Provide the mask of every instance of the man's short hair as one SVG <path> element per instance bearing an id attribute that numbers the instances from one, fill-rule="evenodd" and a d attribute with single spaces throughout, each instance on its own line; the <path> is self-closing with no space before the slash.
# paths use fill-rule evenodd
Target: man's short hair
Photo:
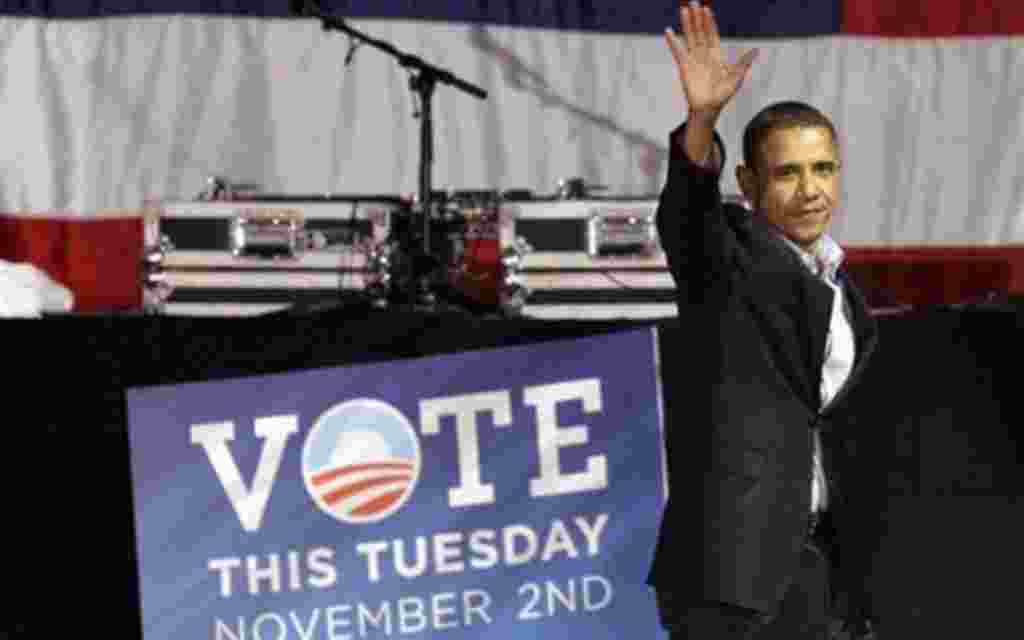
<path id="1" fill-rule="evenodd" d="M 829 130 L 834 144 L 839 145 L 835 126 L 826 115 L 814 107 L 798 101 L 785 101 L 772 104 L 761 110 L 747 125 L 743 135 L 743 150 L 744 162 L 750 169 L 756 169 L 756 162 L 761 144 L 771 132 L 778 129 L 795 128 L 825 128 Z"/>

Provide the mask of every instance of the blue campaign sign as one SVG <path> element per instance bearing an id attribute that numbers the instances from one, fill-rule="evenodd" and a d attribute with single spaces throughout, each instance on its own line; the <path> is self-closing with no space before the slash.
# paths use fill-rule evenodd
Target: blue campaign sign
<path id="1" fill-rule="evenodd" d="M 148 640 L 211 638 L 215 640 L 339 640 L 404 637 L 462 640 L 660 638 L 653 594 L 644 582 L 652 556 L 665 493 L 662 417 L 654 328 L 570 340 L 369 365 L 309 370 L 280 375 L 129 390 L 127 399 L 144 637 Z"/>

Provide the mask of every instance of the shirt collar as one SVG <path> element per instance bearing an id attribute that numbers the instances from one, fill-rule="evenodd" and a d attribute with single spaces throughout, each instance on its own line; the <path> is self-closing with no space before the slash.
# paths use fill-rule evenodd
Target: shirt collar
<path id="1" fill-rule="evenodd" d="M 782 239 L 797 255 L 810 272 L 817 276 L 824 276 L 831 281 L 835 281 L 837 272 L 843 261 L 845 253 L 841 247 L 827 234 L 822 235 L 809 252 L 794 243 L 788 238 L 780 234 Z"/>

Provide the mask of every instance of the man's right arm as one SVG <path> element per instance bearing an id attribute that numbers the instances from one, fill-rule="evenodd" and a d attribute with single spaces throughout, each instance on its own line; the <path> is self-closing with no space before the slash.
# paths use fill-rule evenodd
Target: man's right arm
<path id="1" fill-rule="evenodd" d="M 689 121 L 671 135 L 669 174 L 659 202 L 657 220 L 660 237 L 680 292 L 694 302 L 703 302 L 714 284 L 728 281 L 723 276 L 728 264 L 729 230 L 721 212 L 720 173 L 725 161 L 724 149 L 714 132 L 718 117 L 740 88 L 756 56 L 756 50 L 748 51 L 733 65 L 725 60 L 713 11 L 695 1 L 688 3 L 684 0 L 680 5 L 680 22 L 684 34 L 682 38 L 670 29 L 666 29 L 665 38 L 676 65 L 680 83 L 688 103 Z"/>
<path id="2" fill-rule="evenodd" d="M 731 236 L 721 211 L 720 175 L 725 158 L 724 148 L 711 126 L 699 135 L 707 134 L 708 144 L 697 147 L 698 156 L 691 155 L 689 141 L 694 130 L 703 127 L 692 117 L 670 135 L 670 157 L 667 181 L 660 197 L 656 215 L 656 221 L 660 240 L 679 291 L 688 302 L 699 303 L 704 302 L 710 289 L 717 283 L 724 284 Z"/>
<path id="3" fill-rule="evenodd" d="M 705 167 L 716 166 L 708 164 L 717 158 L 712 157 L 716 150 L 715 129 L 719 114 L 714 112 L 708 113 L 691 112 L 681 142 L 684 150 L 691 161 Z M 717 165 L 719 172 L 721 169 L 721 164 Z"/>

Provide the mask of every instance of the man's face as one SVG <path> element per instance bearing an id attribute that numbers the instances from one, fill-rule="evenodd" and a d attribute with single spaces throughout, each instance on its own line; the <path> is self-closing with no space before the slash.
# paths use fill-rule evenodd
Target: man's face
<path id="1" fill-rule="evenodd" d="M 738 171 L 738 177 L 745 196 L 757 211 L 794 243 L 809 250 L 826 231 L 831 221 L 840 190 L 838 152 L 829 130 L 822 127 L 791 127 L 772 130 L 761 143 L 755 171 L 742 167 Z"/>

